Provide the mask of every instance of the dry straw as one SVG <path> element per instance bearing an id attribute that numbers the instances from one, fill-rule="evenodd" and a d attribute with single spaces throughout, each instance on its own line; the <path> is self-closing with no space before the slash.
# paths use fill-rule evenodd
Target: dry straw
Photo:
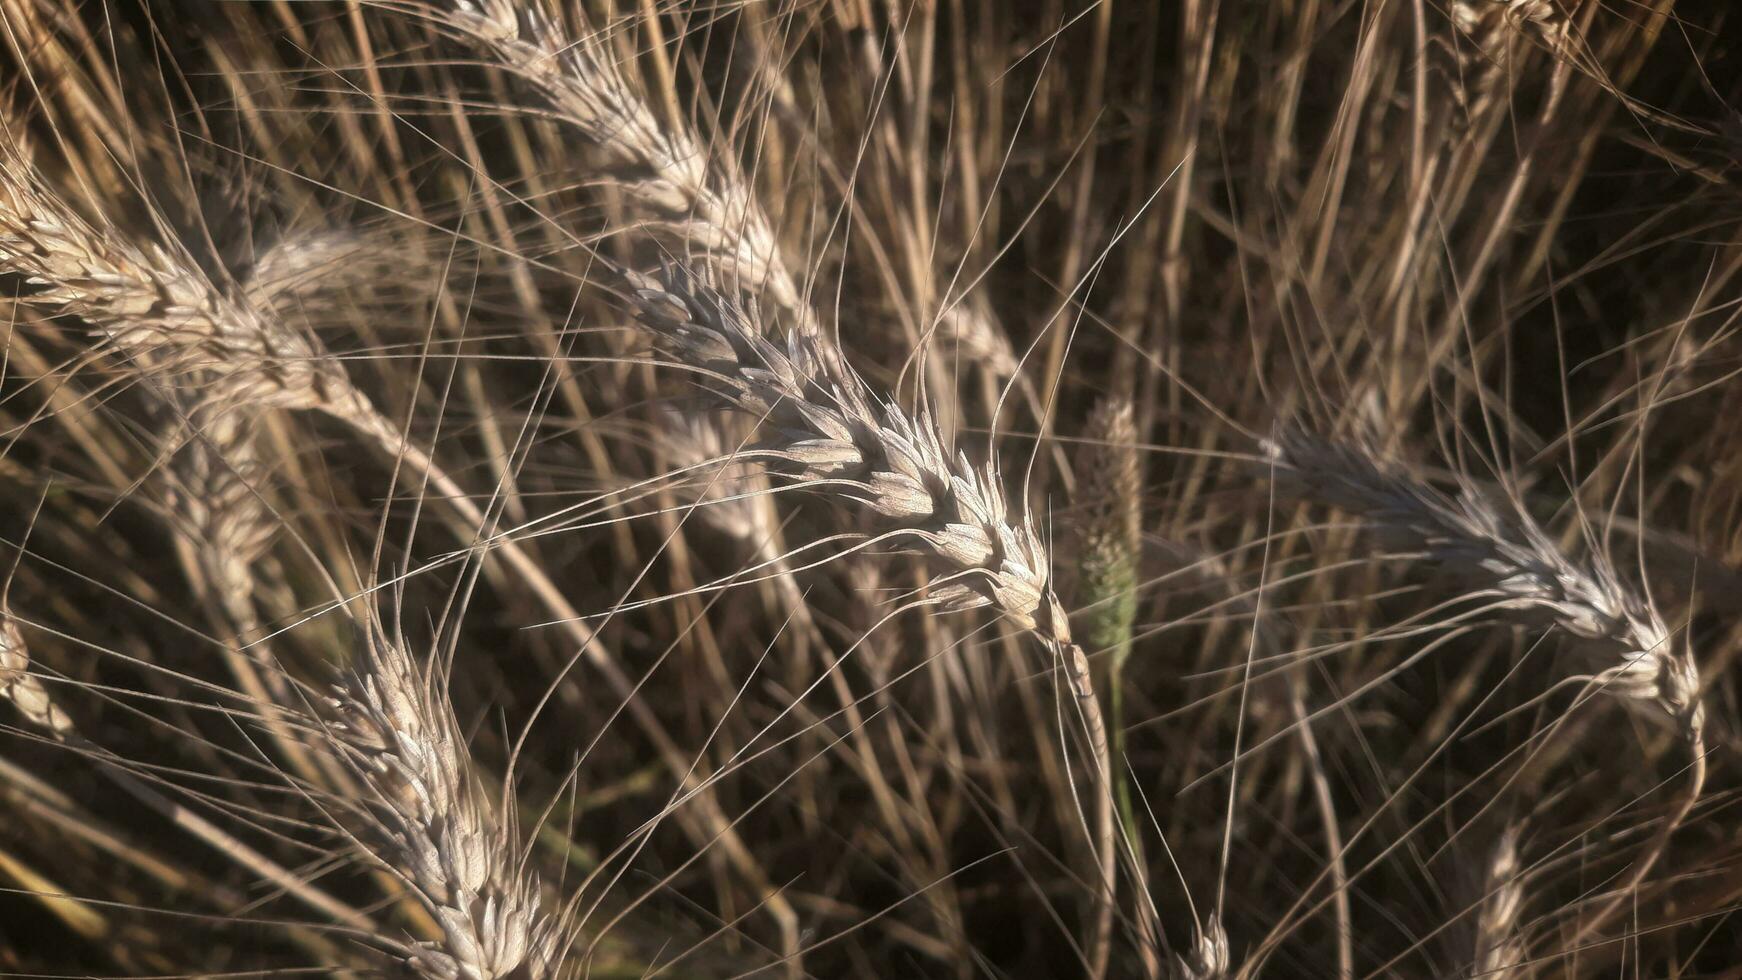
<path id="1" fill-rule="evenodd" d="M 184 251 L 154 244 L 136 245 L 111 228 L 96 229 L 65 204 L 11 146 L 0 153 L 0 262 L 23 274 L 35 292 L 23 299 L 57 313 L 73 313 L 97 329 L 103 342 L 139 373 L 186 391 L 193 429 L 205 428 L 237 408 L 255 412 L 271 408 L 318 410 L 346 424 L 386 457 L 426 478 L 439 497 L 468 525 L 467 534 L 486 533 L 486 514 L 428 453 L 416 446 L 349 381 L 341 364 L 300 332 L 216 290 Z M 693 837 L 704 846 L 718 846 L 759 889 L 771 915 L 779 922 L 789 954 L 797 949 L 797 918 L 788 901 L 768 884 L 692 762 L 661 727 L 656 714 L 636 696 L 636 687 L 538 563 L 513 538 L 497 537 L 491 545 L 617 693 L 693 799 Z"/>

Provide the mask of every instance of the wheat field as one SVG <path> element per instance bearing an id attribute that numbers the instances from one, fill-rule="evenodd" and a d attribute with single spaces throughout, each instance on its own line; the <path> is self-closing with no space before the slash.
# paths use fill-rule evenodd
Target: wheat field
<path id="1" fill-rule="evenodd" d="M 1742 573 L 1742 13 L 1723 0 L 1172 0 L 0 0 L 0 977 L 835 978 L 1479 978 L 1742 977 L 1742 820 L 1736 813 Z"/>

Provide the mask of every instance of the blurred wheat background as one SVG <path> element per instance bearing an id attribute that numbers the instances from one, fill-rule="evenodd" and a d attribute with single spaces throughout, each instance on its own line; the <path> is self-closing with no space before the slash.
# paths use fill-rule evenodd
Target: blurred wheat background
<path id="1" fill-rule="evenodd" d="M 1737 977 L 1742 945 L 1736 658 L 1742 650 L 1742 10 L 1675 0 L 725 0 L 0 0 L 0 975 L 26 977 L 406 976 L 474 980 L 580 977 Z"/>

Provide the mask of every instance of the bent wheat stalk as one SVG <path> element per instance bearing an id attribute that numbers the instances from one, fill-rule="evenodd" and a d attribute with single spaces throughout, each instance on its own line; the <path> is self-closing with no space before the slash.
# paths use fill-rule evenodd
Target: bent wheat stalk
<path id="1" fill-rule="evenodd" d="M 739 304 L 687 266 L 668 264 L 655 276 L 628 274 L 635 314 L 665 352 L 698 375 L 727 404 L 760 421 L 777 434 L 767 446 L 747 454 L 785 466 L 791 476 L 835 501 L 875 516 L 885 528 L 878 540 L 912 542 L 934 557 L 944 572 L 924 602 L 945 610 L 992 609 L 1045 644 L 1062 661 L 1077 701 L 1097 771 L 1093 835 L 1100 860 L 1096 922 L 1110 905 L 1116 867 L 1108 735 L 1086 656 L 1071 636 L 1068 620 L 1052 588 L 1048 553 L 1028 513 L 1014 518 L 998 484 L 996 459 L 976 468 L 963 454 L 950 454 L 928 412 L 913 415 L 891 401 L 877 398 L 821 335 L 794 330 L 782 346 L 760 320 L 760 306 Z M 1105 964 L 1106 937 L 1095 937 L 1090 962 Z"/>
<path id="2" fill-rule="evenodd" d="M 1653 868 L 1703 792 L 1707 766 L 1700 676 L 1691 651 L 1678 646 L 1652 602 L 1623 583 L 1610 561 L 1599 551 L 1580 564 L 1568 559 L 1521 507 L 1509 518 L 1467 484 L 1452 496 L 1386 467 L 1364 446 L 1331 442 L 1286 425 L 1262 446 L 1280 484 L 1302 496 L 1349 512 L 1384 537 L 1415 549 L 1442 571 L 1470 583 L 1473 598 L 1487 601 L 1492 609 L 1532 619 L 1544 619 L 1577 638 L 1618 653 L 1616 662 L 1587 678 L 1591 686 L 1674 725 L 1688 745 L 1690 760 L 1688 790 L 1670 820 L 1664 821 L 1626 879 L 1601 908 L 1582 923 L 1568 947 L 1573 948 L 1602 928 Z"/>

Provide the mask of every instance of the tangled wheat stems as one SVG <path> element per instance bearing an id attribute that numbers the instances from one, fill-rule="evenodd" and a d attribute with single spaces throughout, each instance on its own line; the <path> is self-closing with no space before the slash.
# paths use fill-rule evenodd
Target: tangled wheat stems
<path id="1" fill-rule="evenodd" d="M 819 334 L 794 331 L 780 344 L 758 319 L 759 307 L 732 301 L 691 268 L 669 263 L 656 275 L 628 275 L 636 315 L 666 353 L 696 374 L 723 402 L 760 421 L 772 435 L 765 447 L 745 453 L 782 468 L 799 483 L 838 503 L 874 514 L 886 529 L 874 541 L 912 543 L 933 557 L 943 572 L 923 602 L 945 610 L 991 608 L 1062 658 L 1090 744 L 1096 772 L 1092 836 L 1099 861 L 1095 934 L 1090 949 L 1090 973 L 1104 974 L 1109 954 L 1112 890 L 1117 867 L 1108 734 L 1085 653 L 1073 642 L 1066 614 L 1053 591 L 1048 553 L 1028 513 L 1014 515 L 999 488 L 995 459 L 980 467 L 947 450 L 928 412 L 911 414 L 892 402 L 877 398 Z"/>
<path id="2" fill-rule="evenodd" d="M 1626 585 L 1600 550 L 1579 564 L 1565 556 L 1520 505 L 1508 517 L 1468 483 L 1452 496 L 1385 466 L 1363 445 L 1327 441 L 1294 426 L 1282 426 L 1263 448 L 1281 485 L 1300 495 L 1348 512 L 1385 539 L 1413 549 L 1436 569 L 1467 584 L 1469 597 L 1493 611 L 1537 623 L 1544 620 L 1617 661 L 1585 678 L 1590 687 L 1670 722 L 1685 740 L 1690 755 L 1687 792 L 1612 896 L 1582 922 L 1567 945 L 1574 949 L 1601 930 L 1651 871 L 1700 798 L 1707 772 L 1704 708 L 1700 700 L 1701 681 L 1692 652 L 1677 643 L 1650 600 Z"/>

